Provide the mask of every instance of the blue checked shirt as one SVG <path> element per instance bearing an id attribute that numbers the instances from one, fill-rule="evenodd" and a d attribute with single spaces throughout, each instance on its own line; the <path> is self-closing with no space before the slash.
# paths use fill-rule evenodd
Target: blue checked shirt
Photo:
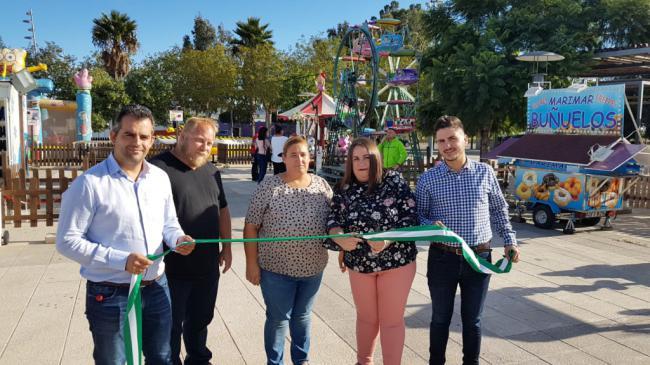
<path id="1" fill-rule="evenodd" d="M 486 164 L 469 160 L 459 172 L 452 171 L 444 162 L 422 174 L 417 184 L 416 191 L 416 197 L 418 214 L 421 225 L 429 225 L 440 221 L 464 239 L 469 246 L 475 246 L 490 241 L 492 237 L 491 220 L 497 232 L 503 237 L 505 245 L 516 245 L 516 239 L 515 234 L 509 221 L 508 206 L 503 196 L 492 168 Z M 457 244 L 447 244 L 453 246 L 460 246 Z"/>

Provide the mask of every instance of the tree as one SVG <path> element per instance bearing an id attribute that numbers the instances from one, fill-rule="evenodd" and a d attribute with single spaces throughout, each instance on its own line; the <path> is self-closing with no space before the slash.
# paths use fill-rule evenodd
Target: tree
<path id="1" fill-rule="evenodd" d="M 100 48 L 102 61 L 107 72 L 116 80 L 124 78 L 129 73 L 131 61 L 130 57 L 135 54 L 139 46 L 136 34 L 137 25 L 135 21 L 130 19 L 128 15 L 114 10 L 108 15 L 104 13 L 98 18 L 93 19 L 92 40 L 93 44 Z"/>
<path id="2" fill-rule="evenodd" d="M 184 35 L 183 38 L 182 50 L 184 51 L 186 50 L 190 50 L 194 48 L 190 38 L 189 35 Z"/>
<path id="3" fill-rule="evenodd" d="M 54 82 L 54 90 L 50 96 L 52 99 L 69 100 L 75 100 L 76 88 L 73 78 L 74 75 L 79 69 L 76 64 L 76 60 L 73 56 L 65 54 L 62 48 L 53 42 L 47 41 L 44 47 L 40 47 L 36 53 L 28 53 L 26 64 L 31 65 L 42 63 L 48 65 L 47 76 Z"/>
<path id="4" fill-rule="evenodd" d="M 115 79 L 102 68 L 97 67 L 90 70 L 93 80 L 92 96 L 93 100 L 92 125 L 92 130 L 97 131 L 102 131 L 108 127 L 122 106 L 131 102 L 131 100 L 127 94 L 125 88 L 124 81 Z"/>
<path id="5" fill-rule="evenodd" d="M 594 2 L 593 11 L 594 17 L 598 19 L 598 25 L 597 32 L 601 37 L 603 45 L 612 47 L 616 46 L 621 47 L 626 47 L 646 43 L 650 40 L 650 2 L 646 0 L 603 0 Z"/>
<path id="6" fill-rule="evenodd" d="M 464 122 L 470 134 L 478 133 L 481 137 L 481 153 L 488 151 L 491 134 L 515 125 L 522 129 L 525 123 L 525 101 L 523 97 L 530 75 L 527 65 L 514 59 L 520 51 L 547 50 L 556 52 L 566 57 L 563 62 L 549 64 L 549 71 L 556 86 L 562 86 L 569 76 L 574 76 L 585 69 L 594 49 L 598 46 L 598 37 L 594 30 L 595 20 L 587 3 L 580 0 L 494 0 L 483 2 L 458 0 L 439 2 L 426 13 L 427 37 L 432 41 L 423 57 L 422 68 L 426 77 L 432 82 L 434 95 L 420 107 L 418 121 L 425 121 L 418 126 L 422 130 L 431 134 L 433 122 L 443 113 L 458 115 Z"/>
<path id="7" fill-rule="evenodd" d="M 350 27 L 349 22 L 345 21 L 342 23 L 338 23 L 336 27 L 328 29 L 326 33 L 328 38 L 342 38 L 347 31 L 348 31 Z"/>
<path id="8" fill-rule="evenodd" d="M 237 27 L 234 32 L 238 36 L 232 42 L 236 54 L 242 46 L 252 48 L 264 44 L 273 44 L 272 37 L 272 31 L 268 30 L 269 24 L 260 25 L 260 18 L 253 17 L 249 17 L 246 22 L 239 21 L 236 23 Z"/>
<path id="9" fill-rule="evenodd" d="M 182 52 L 172 72 L 173 77 L 174 93 L 182 106 L 190 108 L 198 112 L 208 114 L 220 111 L 229 105 L 229 100 L 235 92 L 234 87 L 237 74 L 236 64 L 226 53 L 225 48 L 221 45 L 217 45 L 204 51 L 190 50 Z"/>
<path id="10" fill-rule="evenodd" d="M 181 50 L 173 49 L 147 59 L 141 65 L 131 71 L 125 80 L 125 90 L 132 102 L 149 107 L 152 111 L 157 124 L 165 125 L 168 121 L 168 111 L 174 104 L 178 102 L 175 91 L 174 78 L 174 72 L 179 62 Z"/>
<path id="11" fill-rule="evenodd" d="M 208 20 L 204 18 L 200 15 L 197 15 L 194 20 L 194 27 L 192 31 L 194 49 L 204 51 L 216 45 L 217 41 L 217 36 L 216 31 L 214 27 Z"/>
<path id="12" fill-rule="evenodd" d="M 269 121 L 269 113 L 278 107 L 280 96 L 280 92 L 283 80 L 283 66 L 280 58 L 278 54 L 271 44 L 261 44 L 254 47 L 239 46 L 239 56 L 242 61 L 239 71 L 239 75 L 240 89 L 242 97 L 249 107 L 250 115 L 252 115 L 258 105 L 262 105 L 267 112 L 267 121 Z"/>
<path id="13" fill-rule="evenodd" d="M 222 45 L 226 47 L 230 47 L 234 39 L 234 36 L 232 32 L 226 29 L 222 22 L 217 28 L 217 42 Z"/>
<path id="14" fill-rule="evenodd" d="M 7 47 L 3 40 L 1 36 L 0 37 L 0 49 L 4 48 L 8 48 Z"/>

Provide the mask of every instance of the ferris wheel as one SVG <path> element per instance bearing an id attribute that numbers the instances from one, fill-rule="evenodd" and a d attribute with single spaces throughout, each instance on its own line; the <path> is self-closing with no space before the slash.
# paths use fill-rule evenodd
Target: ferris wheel
<path id="1" fill-rule="evenodd" d="M 328 124 L 329 143 L 327 151 L 326 164 L 330 166 L 340 164 L 345 158 L 335 146 L 350 132 L 354 137 L 371 132 L 370 124 L 381 132 L 389 128 L 393 129 L 399 134 L 407 134 L 411 148 L 411 154 L 415 162 L 421 165 L 422 158 L 416 131 L 416 111 L 419 74 L 418 70 L 419 58 L 415 50 L 411 49 L 407 38 L 409 34 L 407 26 L 398 19 L 383 18 L 352 27 L 344 34 L 338 49 L 334 66 L 333 94 L 336 99 L 336 108 L 335 115 Z"/>
<path id="2" fill-rule="evenodd" d="M 354 26 L 345 33 L 338 48 L 334 66 L 334 76 L 333 93 L 337 100 L 335 116 L 330 124 L 330 131 L 351 130 L 355 136 L 359 134 L 361 130 L 373 113 L 376 106 L 377 90 L 379 84 L 378 75 L 379 56 L 375 47 L 375 43 L 369 25 L 365 23 L 360 26 Z"/>
<path id="3" fill-rule="evenodd" d="M 418 59 L 415 50 L 407 48 L 406 43 L 408 29 L 399 19 L 383 18 L 362 25 L 352 27 L 343 37 L 335 59 L 333 92 L 337 100 L 336 115 L 330 126 L 331 131 L 350 129 L 355 136 L 361 133 L 371 118 L 375 118 L 377 129 L 394 128 L 401 133 L 415 131 L 417 84 L 419 80 Z"/>
<path id="4" fill-rule="evenodd" d="M 378 72 L 380 76 L 381 85 L 377 93 L 377 103 L 375 111 L 378 115 L 378 129 L 393 128 L 400 134 L 415 131 L 417 84 L 419 80 L 418 61 L 416 51 L 407 47 L 408 28 L 397 19 L 383 18 L 376 21 L 371 25 L 375 25 L 373 32 L 376 43 L 376 48 L 379 55 Z"/>

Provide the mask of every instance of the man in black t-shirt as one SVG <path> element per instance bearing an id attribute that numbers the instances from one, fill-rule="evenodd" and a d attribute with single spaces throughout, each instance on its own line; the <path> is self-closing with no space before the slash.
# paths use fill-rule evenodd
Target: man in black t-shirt
<path id="1" fill-rule="evenodd" d="M 220 174 L 216 168 L 208 161 L 217 128 L 213 120 L 206 118 L 191 118 L 186 123 L 173 150 L 158 155 L 152 158 L 150 162 L 164 170 L 168 175 L 171 182 L 174 201 L 179 222 L 184 231 L 196 239 L 231 238 L 231 222 Z M 165 256 L 166 274 L 168 279 L 172 305 L 172 326 L 171 341 L 172 359 L 174 364 L 182 364 L 180 357 L 180 342 L 182 334 L 186 350 L 185 364 L 208 364 L 213 354 L 206 346 L 207 336 L 207 328 L 213 317 L 220 275 L 218 266 L 224 266 L 223 273 L 229 270 L 232 262 L 232 255 L 230 243 L 222 244 L 222 251 L 217 243 L 196 245 L 194 252 L 187 256 L 172 254 Z"/>

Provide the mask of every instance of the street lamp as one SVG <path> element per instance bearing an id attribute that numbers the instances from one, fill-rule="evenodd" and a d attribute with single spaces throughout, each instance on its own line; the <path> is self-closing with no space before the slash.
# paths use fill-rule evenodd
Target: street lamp
<path id="1" fill-rule="evenodd" d="M 550 82 L 545 81 L 544 78 L 548 69 L 548 62 L 560 61 L 564 59 L 564 56 L 552 52 L 542 51 L 534 51 L 532 52 L 524 53 L 516 57 L 517 60 L 527 62 L 535 62 L 533 77 L 533 82 L 528 84 L 528 88 L 523 97 L 530 97 L 539 95 L 546 84 L 550 89 Z M 539 73 L 539 62 L 545 62 L 545 73 Z"/>
<path id="2" fill-rule="evenodd" d="M 25 36 L 24 38 L 28 40 L 31 40 L 32 46 L 32 51 L 34 54 L 37 50 L 35 28 L 32 9 L 29 9 L 26 13 L 27 16 L 29 16 L 29 19 L 22 19 L 23 23 L 29 24 L 30 26 L 31 27 L 26 30 L 31 33 L 31 36 Z"/>

